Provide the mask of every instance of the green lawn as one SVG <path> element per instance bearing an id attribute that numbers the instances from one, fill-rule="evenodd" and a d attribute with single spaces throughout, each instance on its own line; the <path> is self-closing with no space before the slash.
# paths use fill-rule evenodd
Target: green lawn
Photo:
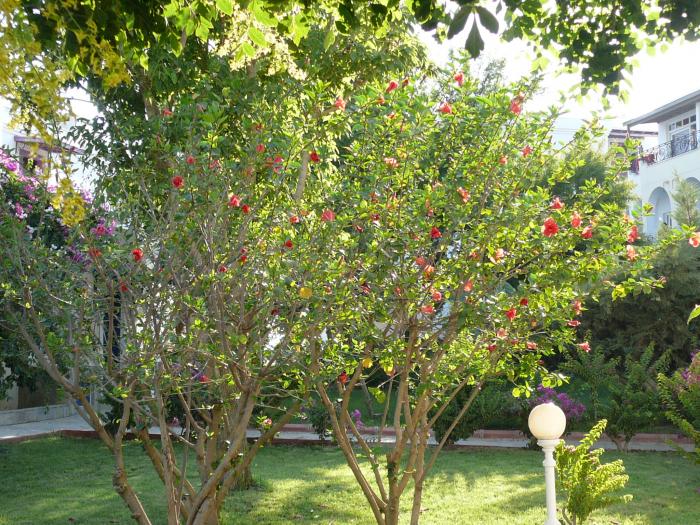
<path id="1" fill-rule="evenodd" d="M 129 515 L 111 487 L 111 459 L 98 441 L 52 438 L 0 446 L 0 525 L 130 524 Z M 254 474 L 259 483 L 256 488 L 229 496 L 224 513 L 224 524 L 253 525 L 303 523 L 336 524 L 372 524 L 372 517 L 340 453 L 335 448 L 274 446 L 264 449 L 256 459 Z M 472 525 L 533 525 L 544 521 L 544 496 L 540 453 L 531 450 L 451 450 L 443 453 L 427 489 L 422 523 L 427 524 Z M 635 496 L 628 506 L 617 506 L 595 514 L 591 524 L 691 525 L 700 523 L 700 470 L 672 453 L 630 453 L 624 457 L 631 479 L 627 490 Z M 127 446 L 130 475 L 147 508 L 157 510 L 164 501 L 160 485 L 137 444 Z M 154 523 L 166 524 L 162 511 Z M 603 456 L 612 459 L 621 456 L 610 453 Z"/>

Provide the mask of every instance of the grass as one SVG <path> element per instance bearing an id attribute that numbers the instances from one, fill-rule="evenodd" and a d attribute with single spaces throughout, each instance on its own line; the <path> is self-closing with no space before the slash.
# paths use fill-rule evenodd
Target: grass
<path id="1" fill-rule="evenodd" d="M 112 463 L 106 449 L 96 440 L 50 438 L 0 446 L 0 525 L 131 524 L 129 514 L 111 486 Z M 339 451 L 335 448 L 274 446 L 263 449 L 254 462 L 254 474 L 259 484 L 251 490 L 230 494 L 223 513 L 223 522 L 230 525 L 345 524 L 373 524 L 372 516 Z M 544 496 L 541 453 L 532 451 L 484 449 L 444 451 L 427 486 L 422 521 L 426 525 L 456 524 L 475 525 L 530 525 L 544 522 Z M 611 460 L 623 456 L 630 478 L 627 492 L 635 496 L 629 505 L 611 507 L 593 514 L 590 524 L 649 525 L 688 525 L 700 523 L 700 495 L 695 491 L 700 484 L 700 469 L 672 453 L 630 453 L 624 456 L 609 452 L 603 457 Z M 126 446 L 129 474 L 145 505 L 154 515 L 154 524 L 165 524 L 162 486 L 136 443 Z M 410 502 L 406 497 L 402 504 L 408 510 Z"/>

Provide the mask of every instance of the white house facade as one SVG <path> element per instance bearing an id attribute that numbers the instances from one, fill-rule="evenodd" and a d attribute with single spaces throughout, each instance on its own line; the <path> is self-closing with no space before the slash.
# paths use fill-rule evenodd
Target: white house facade
<path id="1" fill-rule="evenodd" d="M 624 123 L 629 132 L 634 126 L 653 123 L 658 125 L 658 144 L 650 149 L 641 149 L 638 158 L 633 161 L 630 173 L 630 180 L 635 184 L 635 191 L 640 203 L 653 205 L 653 214 L 645 219 L 643 226 L 646 235 L 655 236 L 662 224 L 674 226 L 672 215 L 674 208 L 673 196 L 675 179 L 688 180 L 700 189 L 700 157 L 698 125 L 700 121 L 700 89 L 645 114 Z"/>

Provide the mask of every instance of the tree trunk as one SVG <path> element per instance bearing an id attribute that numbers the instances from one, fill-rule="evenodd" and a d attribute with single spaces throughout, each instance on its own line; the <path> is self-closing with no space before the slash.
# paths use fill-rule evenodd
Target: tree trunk
<path id="1" fill-rule="evenodd" d="M 133 519 L 140 525 L 152 525 L 138 497 L 128 483 L 125 471 L 121 468 L 117 467 L 113 476 L 113 484 L 116 491 L 130 509 Z"/>
<path id="2" fill-rule="evenodd" d="M 216 503 L 216 494 L 211 494 L 203 502 L 195 516 L 191 518 L 192 525 L 219 525 L 219 512 L 220 510 Z"/>

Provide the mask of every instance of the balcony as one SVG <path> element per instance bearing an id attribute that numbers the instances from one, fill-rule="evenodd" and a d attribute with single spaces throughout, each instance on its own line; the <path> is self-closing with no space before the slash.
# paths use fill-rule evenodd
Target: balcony
<path id="1" fill-rule="evenodd" d="M 695 130 L 685 135 L 659 145 L 646 151 L 642 152 L 638 158 L 632 160 L 630 170 L 635 173 L 639 174 L 640 163 L 644 163 L 647 165 L 652 165 L 672 158 L 697 149 L 700 141 L 700 132 Z"/>

